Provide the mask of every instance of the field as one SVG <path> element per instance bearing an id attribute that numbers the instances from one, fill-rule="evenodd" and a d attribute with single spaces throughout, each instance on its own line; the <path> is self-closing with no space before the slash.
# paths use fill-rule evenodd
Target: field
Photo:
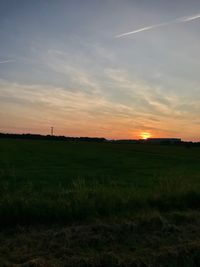
<path id="1" fill-rule="evenodd" d="M 200 147 L 195 147 L 137 144 L 98 143 L 92 142 L 74 142 L 1 139 L 0 144 L 0 266 L 49 266 L 53 267 L 76 266 L 200 266 Z"/>

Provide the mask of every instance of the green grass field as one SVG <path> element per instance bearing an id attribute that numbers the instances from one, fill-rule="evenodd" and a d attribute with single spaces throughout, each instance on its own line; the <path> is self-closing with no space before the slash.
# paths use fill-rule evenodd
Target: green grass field
<path id="1" fill-rule="evenodd" d="M 2 139 L 0 145 L 0 266 L 168 266 L 200 266 L 200 260 L 200 153 L 200 148 L 194 147 L 165 146 L 138 144 L 127 144 L 47 141 L 14 140 Z"/>

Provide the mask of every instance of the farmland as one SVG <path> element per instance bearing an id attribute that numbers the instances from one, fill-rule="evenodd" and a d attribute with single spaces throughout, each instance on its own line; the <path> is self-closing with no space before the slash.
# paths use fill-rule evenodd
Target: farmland
<path id="1" fill-rule="evenodd" d="M 200 147 L 195 147 L 137 144 L 127 144 L 84 142 L 77 142 L 1 139 L 0 144 L 0 259 L 1 266 L 182 266 L 200 266 L 200 238 L 199 234 L 200 226 Z"/>

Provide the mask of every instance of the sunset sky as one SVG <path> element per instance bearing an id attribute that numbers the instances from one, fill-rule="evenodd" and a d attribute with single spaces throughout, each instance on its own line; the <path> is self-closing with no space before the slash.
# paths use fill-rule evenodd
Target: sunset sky
<path id="1" fill-rule="evenodd" d="M 0 0 L 0 132 L 31 133 L 50 134 L 50 126 L 54 126 L 56 135 L 77 136 L 94 136 L 109 138 L 141 138 L 146 136 L 159 137 L 179 137 L 185 140 L 200 141 L 200 0 L 194 0 L 54 0 Z"/>

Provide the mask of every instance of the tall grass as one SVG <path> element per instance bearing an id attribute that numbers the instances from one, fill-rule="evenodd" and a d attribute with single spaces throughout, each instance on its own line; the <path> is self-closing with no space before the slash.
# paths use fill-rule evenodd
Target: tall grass
<path id="1" fill-rule="evenodd" d="M 41 184 L 39 188 L 33 181 L 27 180 L 20 183 L 20 179 L 15 177 L 15 170 L 7 170 L 1 171 L 0 176 L 0 215 L 1 219 L 0 224 L 5 225 L 20 224 L 49 223 L 57 223 L 87 220 L 104 217 L 121 216 L 131 216 L 143 210 L 152 210 L 167 211 L 172 210 L 195 209 L 200 207 L 200 191 L 199 184 L 195 184 L 185 179 L 184 176 L 175 176 L 157 177 L 155 183 L 149 188 L 139 186 L 136 184 L 126 184 L 126 186 L 121 187 L 116 180 L 110 179 L 105 180 L 101 179 L 87 179 L 83 177 L 76 178 L 67 184 L 57 183 L 53 187 Z"/>

